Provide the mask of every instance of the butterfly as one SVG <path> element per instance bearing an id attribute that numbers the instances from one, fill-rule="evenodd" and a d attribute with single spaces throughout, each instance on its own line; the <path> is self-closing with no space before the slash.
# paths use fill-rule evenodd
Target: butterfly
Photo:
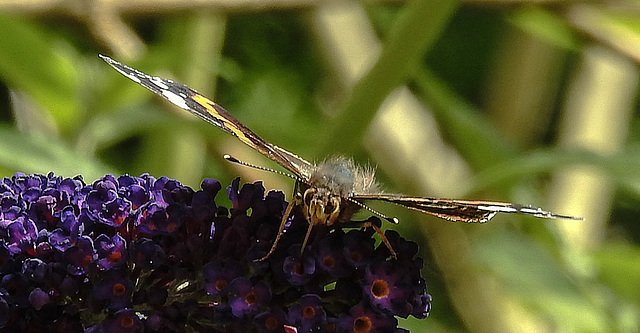
<path id="1" fill-rule="evenodd" d="M 358 166 L 350 159 L 340 156 L 330 158 L 318 164 L 312 163 L 295 154 L 266 141 L 236 119 L 222 107 L 187 86 L 170 80 L 148 75 L 103 55 L 98 55 L 115 69 L 126 77 L 222 130 L 237 137 L 242 142 L 276 162 L 294 175 L 282 173 L 296 180 L 294 199 L 288 204 L 283 214 L 278 233 L 269 252 L 257 261 L 264 261 L 274 252 L 281 237 L 287 221 L 295 206 L 302 205 L 302 213 L 309 224 L 301 249 L 303 251 L 308 241 L 311 231 L 315 225 L 373 227 L 394 258 L 397 254 L 377 224 L 371 220 L 354 223 L 349 221 L 359 209 L 364 209 L 392 223 L 398 223 L 398 219 L 388 217 L 366 206 L 364 201 L 380 201 L 393 203 L 447 220 L 455 221 L 485 223 L 498 213 L 512 213 L 528 215 L 540 218 L 582 220 L 582 218 L 567 215 L 555 214 L 540 208 L 503 202 L 443 199 L 381 193 L 375 179 L 373 169 Z M 273 170 L 240 161 L 226 154 L 225 159 L 235 163 L 264 170 Z"/>

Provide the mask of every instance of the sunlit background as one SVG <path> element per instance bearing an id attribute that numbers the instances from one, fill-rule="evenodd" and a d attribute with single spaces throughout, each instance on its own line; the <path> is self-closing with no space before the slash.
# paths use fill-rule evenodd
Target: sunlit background
<path id="1" fill-rule="evenodd" d="M 146 72 L 182 82 L 212 98 L 265 139 L 315 162 L 337 153 L 378 168 L 378 179 L 386 191 L 422 196 L 500 200 L 540 206 L 558 213 L 585 217 L 581 222 L 500 215 L 486 225 L 447 222 L 387 205 L 372 205 L 379 210 L 402 220 L 395 228 L 405 237 L 419 243 L 425 262 L 423 273 L 434 299 L 432 315 L 424 320 L 406 320 L 399 325 L 416 332 L 638 332 L 640 328 L 640 132 L 637 105 L 640 52 L 640 4 L 621 0 L 612 5 L 575 1 L 471 1 L 182 0 L 96 0 L 92 1 L 2 0 L 0 10 L 0 176 L 8 177 L 17 172 L 83 176 L 88 184 L 106 173 L 166 175 L 198 189 L 203 177 L 218 178 L 226 185 L 237 175 L 247 182 L 263 180 L 266 188 L 284 191 L 290 199 L 294 185 L 290 178 L 231 165 L 221 157 L 225 152 L 250 163 L 278 169 L 277 165 L 229 135 L 175 107 L 114 71 L 97 56 L 100 52 Z"/>

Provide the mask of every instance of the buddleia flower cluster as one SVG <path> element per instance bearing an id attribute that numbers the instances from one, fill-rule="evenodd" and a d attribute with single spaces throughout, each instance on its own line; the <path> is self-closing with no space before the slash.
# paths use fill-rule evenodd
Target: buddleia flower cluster
<path id="1" fill-rule="evenodd" d="M 222 187 L 218 180 L 204 179 L 198 192 L 166 177 L 156 178 L 144 173 L 141 177 L 107 175 L 87 186 L 80 177 L 66 178 L 53 175 L 27 175 L 18 173 L 0 183 L 0 332 L 286 332 L 402 332 L 396 317 L 428 317 L 432 299 L 420 274 L 423 263 L 416 255 L 417 245 L 388 230 L 386 235 L 399 256 L 394 260 L 385 246 L 375 246 L 374 232 L 366 229 L 331 229 L 315 226 L 309 245 L 302 252 L 300 247 L 308 225 L 301 213 L 295 211 L 276 250 L 266 261 L 255 262 L 267 253 L 276 237 L 286 203 L 283 192 L 267 192 L 260 182 L 241 186 L 237 178 L 226 190 L 232 205 L 228 208 L 217 204 L 215 199 Z"/>

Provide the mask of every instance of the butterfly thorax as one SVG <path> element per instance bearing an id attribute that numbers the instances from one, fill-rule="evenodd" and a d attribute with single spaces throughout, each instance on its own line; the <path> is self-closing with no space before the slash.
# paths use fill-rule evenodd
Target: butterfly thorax
<path id="1" fill-rule="evenodd" d="M 310 176 L 307 189 L 305 189 L 302 197 L 303 209 L 306 218 L 312 225 L 319 224 L 331 225 L 337 222 L 347 222 L 360 207 L 348 198 L 354 194 L 368 194 L 377 192 L 377 185 L 374 180 L 374 169 L 358 167 L 350 160 L 342 156 L 338 156 L 327 160 L 317 165 Z"/>

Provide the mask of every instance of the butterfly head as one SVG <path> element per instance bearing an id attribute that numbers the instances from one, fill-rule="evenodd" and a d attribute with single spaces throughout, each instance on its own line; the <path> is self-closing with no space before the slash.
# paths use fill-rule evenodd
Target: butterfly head
<path id="1" fill-rule="evenodd" d="M 337 221 L 341 211 L 341 197 L 332 193 L 328 188 L 318 188 L 312 187 L 305 190 L 302 198 L 303 212 L 310 225 L 323 224 L 330 226 Z"/>

